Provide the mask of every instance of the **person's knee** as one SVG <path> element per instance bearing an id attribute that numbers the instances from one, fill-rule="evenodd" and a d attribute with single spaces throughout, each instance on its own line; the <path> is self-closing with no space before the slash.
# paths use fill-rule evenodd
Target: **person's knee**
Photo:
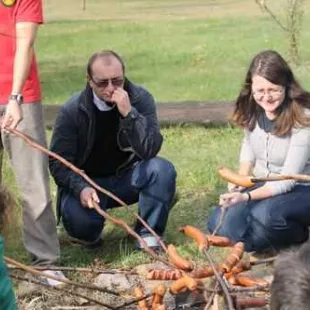
<path id="1" fill-rule="evenodd" d="M 149 160 L 149 169 L 150 167 L 152 173 L 154 173 L 159 176 L 161 180 L 165 181 L 171 181 L 171 180 L 175 181 L 176 177 L 176 171 L 174 165 L 169 161 L 165 159 L 158 157 L 156 157 Z"/>
<path id="2" fill-rule="evenodd" d="M 93 241 L 97 240 L 101 233 L 104 225 L 104 221 L 103 220 L 93 219 L 89 217 L 72 217 L 70 218 L 64 215 L 63 216 L 63 223 L 66 230 L 68 234 L 72 237 L 89 242 L 93 242 Z"/>
<path id="3" fill-rule="evenodd" d="M 176 170 L 173 164 L 167 160 L 159 157 L 156 157 L 151 159 L 140 162 L 134 172 L 132 181 L 134 186 L 138 188 L 143 188 L 147 186 L 153 185 L 157 185 L 169 189 L 169 192 L 173 191 L 173 195 L 175 190 L 176 176 Z"/>

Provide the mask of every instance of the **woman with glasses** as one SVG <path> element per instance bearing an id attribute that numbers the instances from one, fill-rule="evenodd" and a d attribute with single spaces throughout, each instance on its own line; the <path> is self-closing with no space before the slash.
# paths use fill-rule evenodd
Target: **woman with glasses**
<path id="1" fill-rule="evenodd" d="M 235 104 L 233 119 L 235 123 L 244 129 L 244 137 L 240 154 L 240 163 L 239 174 L 244 175 L 253 175 L 257 177 L 263 177 L 292 174 L 310 174 L 310 93 L 304 90 L 296 80 L 291 69 L 284 59 L 276 51 L 263 51 L 254 57 L 249 67 L 245 80 Z M 310 223 L 310 188 L 307 184 L 298 182 L 294 180 L 273 181 L 259 183 L 251 188 L 245 189 L 228 184 L 229 191 L 220 196 L 220 206 L 216 206 L 208 221 L 208 229 L 215 234 L 228 237 L 235 241 L 244 241 L 247 251 L 263 252 L 272 250 L 276 251 L 287 246 L 304 242 L 308 239 L 308 227 Z"/>

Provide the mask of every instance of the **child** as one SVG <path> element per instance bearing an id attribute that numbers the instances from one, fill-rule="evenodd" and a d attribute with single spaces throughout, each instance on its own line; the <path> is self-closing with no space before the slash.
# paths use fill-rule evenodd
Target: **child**
<path id="1" fill-rule="evenodd" d="M 11 280 L 7 273 L 6 266 L 3 260 L 4 256 L 4 243 L 3 236 L 8 217 L 9 208 L 12 208 L 13 205 L 11 197 L 7 191 L 0 184 L 0 310 L 16 310 L 17 306 L 15 296 L 13 291 L 12 284 Z"/>
<path id="2" fill-rule="evenodd" d="M 277 260 L 275 265 L 274 278 L 271 288 L 271 297 L 270 310 L 281 310 L 292 309 L 305 310 L 309 309 L 310 299 L 310 270 L 309 266 L 310 260 L 310 244 L 308 240 L 298 249 L 294 249 L 282 253 Z"/>

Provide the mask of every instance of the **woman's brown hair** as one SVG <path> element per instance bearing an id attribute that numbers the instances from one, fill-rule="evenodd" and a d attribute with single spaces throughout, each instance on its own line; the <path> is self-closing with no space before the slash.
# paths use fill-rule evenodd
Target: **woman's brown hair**
<path id="1" fill-rule="evenodd" d="M 275 51 L 269 50 L 261 52 L 255 56 L 251 62 L 245 78 L 245 80 L 235 104 L 235 106 L 232 118 L 239 126 L 249 129 L 251 131 L 253 130 L 260 114 L 264 111 L 255 101 L 252 94 L 252 76 L 259 75 L 274 84 L 283 86 L 285 89 L 285 97 L 283 102 L 276 111 L 275 126 L 273 133 L 279 136 L 283 136 L 290 133 L 293 127 L 298 126 L 310 126 L 310 118 L 306 117 L 304 113 L 304 108 L 310 108 L 310 93 L 304 90 L 295 78 L 293 73 L 286 61 L 282 58 L 280 54 Z"/>
<path id="2" fill-rule="evenodd" d="M 6 236 L 7 234 L 8 225 L 9 223 L 10 213 L 14 207 L 15 203 L 12 196 L 11 195 L 7 189 L 2 185 L 0 185 L 0 234 Z"/>

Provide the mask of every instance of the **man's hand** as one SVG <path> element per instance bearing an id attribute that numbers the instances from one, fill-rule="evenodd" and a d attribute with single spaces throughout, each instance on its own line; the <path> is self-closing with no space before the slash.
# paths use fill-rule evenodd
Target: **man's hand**
<path id="1" fill-rule="evenodd" d="M 10 100 L 7 105 L 2 121 L 1 128 L 4 129 L 7 127 L 11 129 L 15 129 L 18 124 L 22 119 L 23 117 L 22 110 L 20 106 L 17 102 L 16 100 Z"/>
<path id="2" fill-rule="evenodd" d="M 94 208 L 94 202 L 98 203 L 98 205 L 100 201 L 96 191 L 94 188 L 90 187 L 87 187 L 83 189 L 80 194 L 80 199 L 81 203 L 83 206 L 91 209 Z"/>
<path id="3" fill-rule="evenodd" d="M 123 117 L 126 117 L 131 110 L 131 106 L 128 94 L 125 90 L 121 88 L 117 88 L 113 93 L 112 98 L 111 96 L 111 101 L 115 102 L 117 106 L 118 110 Z"/>
<path id="4" fill-rule="evenodd" d="M 220 195 L 220 199 L 219 204 L 224 207 L 230 207 L 238 203 L 243 202 L 247 202 L 249 198 L 248 194 L 246 193 L 234 192 L 230 192 L 232 193 L 227 193 Z"/>

